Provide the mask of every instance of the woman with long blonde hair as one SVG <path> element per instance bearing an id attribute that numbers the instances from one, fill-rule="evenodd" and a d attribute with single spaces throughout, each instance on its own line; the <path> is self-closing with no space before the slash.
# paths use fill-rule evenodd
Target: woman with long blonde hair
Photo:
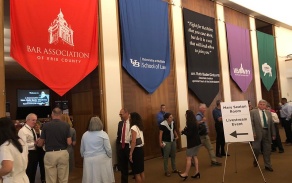
<path id="1" fill-rule="evenodd" d="M 72 121 L 71 120 L 68 114 L 62 114 L 61 119 L 61 121 L 68 123 L 70 126 L 70 134 L 72 139 L 72 143 L 70 146 L 69 144 L 67 148 L 69 155 L 69 172 L 70 174 L 75 166 L 74 155 L 74 147 L 76 144 L 76 131 L 73 127 Z"/>

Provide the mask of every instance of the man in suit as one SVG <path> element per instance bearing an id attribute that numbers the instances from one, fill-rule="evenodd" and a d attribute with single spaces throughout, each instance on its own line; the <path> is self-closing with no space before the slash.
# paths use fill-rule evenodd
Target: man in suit
<path id="1" fill-rule="evenodd" d="M 128 174 L 129 155 L 130 151 L 129 147 L 130 139 L 130 130 L 129 113 L 127 109 L 126 108 L 122 108 L 124 109 L 121 109 L 119 114 L 121 118 L 121 120 L 118 125 L 117 138 L 116 142 L 117 146 L 118 166 L 118 168 L 121 172 L 121 183 L 128 183 Z"/>
<path id="2" fill-rule="evenodd" d="M 251 110 L 250 113 L 252 126 L 254 137 L 254 142 L 252 142 L 252 146 L 255 154 L 256 159 L 258 159 L 258 157 L 261 152 L 261 144 L 262 146 L 262 150 L 264 161 L 266 171 L 267 170 L 272 172 L 273 171 L 270 160 L 271 148 L 272 138 L 274 141 L 276 134 L 275 129 L 273 123 L 271 111 L 265 110 L 267 105 L 267 101 L 263 100 L 260 100 L 258 104 L 258 108 Z M 255 159 L 253 163 L 254 167 L 258 166 L 257 165 L 257 161 Z"/>

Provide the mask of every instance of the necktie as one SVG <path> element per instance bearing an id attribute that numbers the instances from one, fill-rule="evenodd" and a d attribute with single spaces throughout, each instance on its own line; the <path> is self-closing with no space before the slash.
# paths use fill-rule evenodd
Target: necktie
<path id="1" fill-rule="evenodd" d="M 264 128 L 268 128 L 266 117 L 264 110 L 262 110 L 263 120 L 264 124 Z"/>
<path id="2" fill-rule="evenodd" d="M 31 130 L 33 134 L 34 140 L 35 142 L 37 138 L 36 139 L 36 135 L 34 129 L 32 128 Z"/>
<path id="3" fill-rule="evenodd" d="M 126 147 L 125 146 L 125 136 L 126 126 L 126 122 L 124 122 L 122 130 L 122 148 Z"/>

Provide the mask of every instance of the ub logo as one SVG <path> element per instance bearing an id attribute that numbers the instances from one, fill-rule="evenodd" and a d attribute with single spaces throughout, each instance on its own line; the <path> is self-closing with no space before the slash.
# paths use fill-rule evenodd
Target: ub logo
<path id="1" fill-rule="evenodd" d="M 272 77 L 272 70 L 271 65 L 270 67 L 267 63 L 263 63 L 265 64 L 262 64 L 262 71 L 264 72 L 264 76 L 267 74 L 269 74 L 269 77 Z"/>
<path id="2" fill-rule="evenodd" d="M 136 60 L 130 59 L 131 64 L 135 67 L 140 67 L 140 63 Z"/>

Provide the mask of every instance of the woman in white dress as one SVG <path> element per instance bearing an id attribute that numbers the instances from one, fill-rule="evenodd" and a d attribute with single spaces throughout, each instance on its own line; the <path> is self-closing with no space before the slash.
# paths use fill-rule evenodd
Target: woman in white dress
<path id="1" fill-rule="evenodd" d="M 8 118 L 0 118 L 0 160 L 1 164 L 0 169 L 0 176 L 3 180 L 3 183 L 29 183 L 29 180 L 26 174 L 26 169 L 28 161 L 28 150 L 26 145 L 18 136 L 14 125 L 12 121 Z"/>
<path id="2" fill-rule="evenodd" d="M 115 182 L 112 163 L 112 152 L 109 140 L 108 134 L 103 131 L 103 125 L 99 117 L 92 117 L 89 124 L 88 131 L 83 134 L 81 141 L 80 151 L 81 155 L 84 159 L 83 164 L 83 172 L 82 183 L 111 183 Z"/>

